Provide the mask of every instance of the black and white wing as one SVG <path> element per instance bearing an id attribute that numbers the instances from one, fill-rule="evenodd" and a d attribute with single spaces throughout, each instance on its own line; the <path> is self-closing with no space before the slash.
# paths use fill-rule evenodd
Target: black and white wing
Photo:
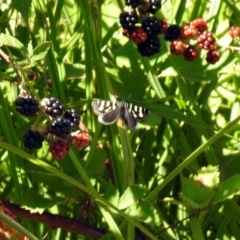
<path id="1" fill-rule="evenodd" d="M 123 104 L 124 106 L 120 117 L 124 120 L 125 124 L 131 129 L 132 129 L 136 128 L 137 124 L 137 122 L 145 121 L 147 118 L 150 112 L 148 109 L 140 106 L 134 105 L 131 103 L 125 103 Z"/>
<path id="2" fill-rule="evenodd" d="M 141 106 L 134 105 L 131 103 L 125 103 L 126 108 L 128 109 L 129 113 L 131 113 L 136 120 L 136 121 L 140 122 L 145 121 L 150 113 L 150 109 L 149 111 L 148 109 Z"/>
<path id="3" fill-rule="evenodd" d="M 103 124 L 105 125 L 109 125 L 121 118 L 130 129 L 132 129 L 136 128 L 137 124 L 137 122 L 145 121 L 150 113 L 150 111 L 146 108 L 139 106 L 131 104 L 133 103 L 119 102 L 114 102 L 102 100 L 97 100 L 92 102 L 92 107 L 93 111 L 98 117 L 98 121 Z"/>
<path id="4" fill-rule="evenodd" d="M 122 109 L 121 114 L 121 116 L 120 116 L 128 127 L 131 129 L 135 129 L 137 125 L 137 121 L 134 117 L 132 113 L 130 112 L 125 103 L 124 105 L 125 105 Z"/>
<path id="5" fill-rule="evenodd" d="M 109 125 L 115 122 L 120 116 L 121 108 L 121 104 L 120 104 L 117 102 L 114 103 L 109 101 L 101 100 L 97 100 L 92 102 L 92 107 L 93 111 L 98 117 L 98 121 L 103 124 L 105 125 Z"/>

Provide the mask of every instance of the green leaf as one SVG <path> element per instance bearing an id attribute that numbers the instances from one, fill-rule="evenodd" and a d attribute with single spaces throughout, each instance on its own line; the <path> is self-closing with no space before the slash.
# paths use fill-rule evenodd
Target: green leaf
<path id="1" fill-rule="evenodd" d="M 240 194 L 240 174 L 233 176 L 228 179 L 220 185 L 213 198 L 213 202 L 220 202 L 233 197 Z"/>
<path id="2" fill-rule="evenodd" d="M 214 190 L 203 185 L 202 185 L 198 182 L 190 178 L 191 179 L 188 179 L 184 177 L 182 177 L 182 187 L 183 191 L 181 195 L 184 201 L 186 201 L 187 205 L 189 205 L 194 208 L 201 208 L 208 205 L 214 193 Z"/>
<path id="3" fill-rule="evenodd" d="M 111 184 L 109 184 L 106 190 L 105 196 L 108 201 L 112 204 L 117 207 L 118 206 L 119 196 L 120 195 L 118 189 L 116 188 L 117 187 Z"/>
<path id="4" fill-rule="evenodd" d="M 52 42 L 48 41 L 49 42 L 45 42 L 40 44 L 35 48 L 31 57 L 30 56 L 30 60 L 34 62 L 35 61 L 43 60 L 47 54 L 52 44 Z"/>
<path id="5" fill-rule="evenodd" d="M 144 202 L 138 202 L 138 203 L 131 206 L 126 210 L 126 213 L 131 216 L 138 219 L 139 220 L 152 225 L 159 225 L 161 222 L 159 214 L 152 206 Z"/>
<path id="6" fill-rule="evenodd" d="M 196 181 L 198 181 L 198 183 L 204 186 L 210 187 L 216 187 L 219 183 L 220 182 L 219 178 L 220 172 L 219 174 L 218 166 L 214 166 L 210 165 L 206 167 L 202 167 L 199 171 L 197 175 L 190 176 Z"/>
<path id="7" fill-rule="evenodd" d="M 120 198 L 118 206 L 119 209 L 125 209 L 134 204 L 144 195 L 145 191 L 142 187 L 136 186 L 131 186 L 130 188 L 129 186 Z"/>
<path id="8" fill-rule="evenodd" d="M 36 189 L 32 188 L 30 188 L 24 197 L 23 204 L 24 208 L 29 210 L 32 212 L 37 212 L 41 213 L 46 209 L 48 209 L 52 207 L 56 204 L 56 200 L 59 201 L 64 201 L 64 199 L 59 197 L 47 198 L 42 194 L 39 194 Z"/>
<path id="9" fill-rule="evenodd" d="M 16 38 L 8 34 L 0 33 L 0 46 L 1 44 L 12 47 L 20 51 L 22 55 L 26 58 L 28 58 L 28 51 L 26 47 Z"/>

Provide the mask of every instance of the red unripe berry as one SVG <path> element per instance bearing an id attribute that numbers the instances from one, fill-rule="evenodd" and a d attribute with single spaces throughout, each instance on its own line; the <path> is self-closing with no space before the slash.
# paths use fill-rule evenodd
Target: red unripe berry
<path id="1" fill-rule="evenodd" d="M 232 38 L 235 38 L 239 36 L 240 34 L 240 27 L 236 26 L 231 26 L 228 32 Z"/>
<path id="2" fill-rule="evenodd" d="M 171 42 L 170 46 L 170 50 L 171 54 L 176 55 L 182 55 L 186 47 L 185 43 L 183 41 L 179 40 L 175 40 Z"/>
<path id="3" fill-rule="evenodd" d="M 166 20 L 164 19 L 160 19 L 160 26 L 158 34 L 161 35 L 161 34 L 165 34 L 166 31 L 168 27 L 168 24 Z"/>
<path id="4" fill-rule="evenodd" d="M 181 37 L 186 38 L 192 38 L 196 36 L 197 36 L 198 32 L 197 28 L 194 28 L 196 27 L 190 24 L 187 24 L 181 27 L 181 33 L 180 31 Z"/>
<path id="5" fill-rule="evenodd" d="M 76 135 L 72 137 L 72 144 L 75 145 L 76 148 L 80 150 L 81 149 L 89 145 L 90 139 L 89 133 L 85 132 L 81 132 Z"/>
<path id="6" fill-rule="evenodd" d="M 146 41 L 148 37 L 147 33 L 140 27 L 136 27 L 133 31 L 127 30 L 129 29 L 124 29 L 123 31 L 123 35 L 127 37 L 131 40 L 137 44 L 141 43 Z"/>
<path id="7" fill-rule="evenodd" d="M 212 50 L 208 51 L 207 55 L 206 60 L 208 63 L 214 64 L 219 61 L 220 57 L 220 53 L 217 51 L 215 50 L 211 51 Z"/>
<path id="8" fill-rule="evenodd" d="M 195 47 L 191 45 L 187 47 L 184 51 L 183 55 L 186 61 L 193 61 L 198 57 L 199 53 Z"/>
<path id="9" fill-rule="evenodd" d="M 196 19 L 190 22 L 191 25 L 198 30 L 199 33 L 201 33 L 207 30 L 208 28 L 207 29 L 207 24 L 205 20 L 201 18 L 197 18 L 199 19 Z"/>
<path id="10" fill-rule="evenodd" d="M 54 159 L 58 160 L 63 159 L 66 155 L 69 149 L 69 144 L 66 142 L 60 139 L 57 140 L 50 145 L 49 150 L 51 153 Z"/>
<path id="11" fill-rule="evenodd" d="M 210 49 L 210 47 L 213 51 L 214 46 L 213 46 L 215 42 L 215 38 L 214 38 L 212 33 L 207 31 L 204 31 L 204 32 L 200 34 L 197 40 L 199 49 L 211 50 Z"/>

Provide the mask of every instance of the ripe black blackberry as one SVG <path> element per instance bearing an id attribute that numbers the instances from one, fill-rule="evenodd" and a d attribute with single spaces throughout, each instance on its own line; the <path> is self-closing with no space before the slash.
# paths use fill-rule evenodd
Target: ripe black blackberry
<path id="1" fill-rule="evenodd" d="M 139 22 L 139 20 L 138 15 L 134 12 L 129 12 L 131 13 L 126 12 L 122 12 L 119 17 L 121 26 L 125 29 L 132 30 L 134 30 L 135 26 L 135 24 Z"/>
<path id="2" fill-rule="evenodd" d="M 71 128 L 75 128 L 78 127 L 80 120 L 80 116 L 76 111 L 75 109 L 68 109 L 70 110 L 66 110 L 63 116 L 64 119 L 68 119 L 70 121 L 71 127 Z"/>
<path id="3" fill-rule="evenodd" d="M 44 139 L 42 135 L 37 131 L 28 130 L 25 134 L 24 133 L 23 140 L 24 146 L 30 149 L 34 149 L 34 148 L 38 149 L 42 147 L 42 143 Z"/>
<path id="4" fill-rule="evenodd" d="M 31 116 L 35 115 L 38 111 L 39 109 L 38 105 L 38 101 L 32 96 L 30 96 L 27 98 L 20 97 L 15 100 L 16 110 L 23 115 L 27 116 Z"/>
<path id="5" fill-rule="evenodd" d="M 172 41 L 178 39 L 180 35 L 181 29 L 182 28 L 177 25 L 173 24 L 174 25 L 169 25 L 169 26 L 166 31 L 165 34 L 165 40 L 170 41 Z"/>
<path id="6" fill-rule="evenodd" d="M 51 125 L 50 132 L 56 136 L 64 139 L 65 138 L 70 134 L 71 128 L 71 122 L 67 119 L 62 118 L 58 118 L 52 122 Z"/>
<path id="7" fill-rule="evenodd" d="M 161 7 L 161 0 L 150 0 L 150 6 L 148 10 L 148 12 L 151 12 L 149 13 L 155 14 Z"/>
<path id="8" fill-rule="evenodd" d="M 158 18 L 154 16 L 155 17 L 149 17 L 142 21 L 142 27 L 145 32 L 149 35 L 155 35 L 159 33 L 157 32 L 160 32 L 161 27 L 161 23 L 159 19 Z"/>
<path id="9" fill-rule="evenodd" d="M 50 97 L 46 104 L 46 108 L 45 112 L 52 117 L 54 117 L 61 116 L 63 113 L 64 108 L 60 101 L 61 100 L 56 99 L 55 97 L 51 97 L 51 99 Z"/>
<path id="10" fill-rule="evenodd" d="M 140 5 L 142 5 L 140 4 L 144 1 L 142 0 L 125 0 L 125 5 L 130 6 L 134 8 L 138 7 Z"/>
<path id="11" fill-rule="evenodd" d="M 156 35 L 151 35 L 153 36 L 149 36 L 147 40 L 144 42 L 137 45 L 138 46 L 138 50 L 141 54 L 143 56 L 150 56 L 155 54 L 159 52 L 161 46 L 160 41 Z"/>

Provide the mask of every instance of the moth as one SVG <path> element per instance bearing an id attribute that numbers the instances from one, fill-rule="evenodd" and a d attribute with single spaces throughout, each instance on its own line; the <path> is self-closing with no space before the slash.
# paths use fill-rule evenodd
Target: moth
<path id="1" fill-rule="evenodd" d="M 115 123 L 120 117 L 130 129 L 135 129 L 137 125 L 137 122 L 140 122 L 145 121 L 150 113 L 150 111 L 146 108 L 122 101 L 118 101 L 114 102 L 103 100 L 97 100 L 92 102 L 92 107 L 93 111 L 98 117 L 98 121 L 103 124 L 105 125 L 109 125 Z"/>

